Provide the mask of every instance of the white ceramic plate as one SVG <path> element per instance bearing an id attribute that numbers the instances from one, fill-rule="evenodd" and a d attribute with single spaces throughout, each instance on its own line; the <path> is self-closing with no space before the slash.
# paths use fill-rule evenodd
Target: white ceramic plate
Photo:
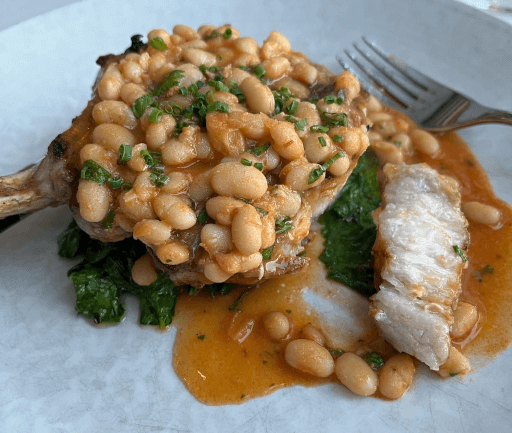
<path id="1" fill-rule="evenodd" d="M 71 432 L 114 431 L 123 432 L 220 431 L 224 432 L 411 431 L 483 432 L 510 428 L 512 405 L 512 350 L 502 354 L 480 371 L 462 380 L 441 381 L 420 370 L 413 389 L 401 400 L 393 402 L 357 397 L 335 384 L 314 388 L 293 387 L 237 406 L 210 407 L 199 404 L 187 391 L 172 371 L 171 358 L 174 331 L 164 334 L 137 326 L 137 302 L 127 299 L 127 318 L 121 325 L 96 329 L 74 313 L 74 295 L 66 274 L 69 263 L 57 257 L 56 237 L 71 218 L 64 206 L 35 214 L 0 236 L 0 432 Z M 244 35 L 253 35 L 261 42 L 272 29 L 279 29 L 291 39 L 294 48 L 339 72 L 334 56 L 363 33 L 417 68 L 488 105 L 512 111 L 512 27 L 461 4 L 445 0 L 371 1 L 261 1 L 243 4 L 234 1 L 152 2 L 104 0 L 81 2 L 31 20 L 0 33 L 0 140 L 1 145 L 0 175 L 11 173 L 44 155 L 48 144 L 85 106 L 98 68 L 94 63 L 98 55 L 125 50 L 133 33 L 146 34 L 153 27 L 171 28 L 176 24 L 233 23 Z M 503 126 L 476 127 L 463 133 L 490 174 L 498 195 L 511 203 L 512 128 Z"/>

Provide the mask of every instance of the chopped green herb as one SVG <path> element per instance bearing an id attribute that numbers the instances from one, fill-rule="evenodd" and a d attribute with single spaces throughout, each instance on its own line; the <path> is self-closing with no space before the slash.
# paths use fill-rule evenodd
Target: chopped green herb
<path id="1" fill-rule="evenodd" d="M 402 143 L 399 141 L 395 140 L 394 143 L 397 147 L 401 147 Z"/>
<path id="2" fill-rule="evenodd" d="M 154 173 L 151 173 L 149 177 L 150 177 L 151 182 L 157 187 L 162 187 L 168 182 L 169 178 L 168 176 L 162 176 L 158 174 Z"/>
<path id="3" fill-rule="evenodd" d="M 140 151 L 141 158 L 142 157 L 148 166 L 152 166 L 154 163 L 153 156 L 152 158 L 151 152 L 146 149 L 144 149 Z"/>
<path id="4" fill-rule="evenodd" d="M 190 286 L 188 292 L 188 294 L 192 296 L 193 295 L 194 295 L 199 292 L 199 289 L 195 287 Z"/>
<path id="5" fill-rule="evenodd" d="M 248 166 L 252 166 L 252 162 L 244 158 L 243 157 L 240 161 L 243 165 Z"/>
<path id="6" fill-rule="evenodd" d="M 206 285 L 205 288 L 209 291 L 212 298 L 215 298 L 216 294 L 220 294 L 224 296 L 231 292 L 236 286 L 236 284 L 220 283 L 216 283 L 218 284 L 214 284 Z"/>
<path id="7" fill-rule="evenodd" d="M 460 372 L 453 372 L 449 374 L 451 378 L 452 377 L 457 376 Z"/>
<path id="8" fill-rule="evenodd" d="M 229 107 L 226 102 L 219 101 L 215 101 L 207 105 L 206 110 L 208 113 L 213 111 L 217 111 L 229 113 Z"/>
<path id="9" fill-rule="evenodd" d="M 81 173 L 81 179 L 95 182 L 101 185 L 110 178 L 110 172 L 92 160 L 84 161 Z"/>
<path id="10" fill-rule="evenodd" d="M 209 79 L 208 84 L 213 87 L 218 91 L 224 92 L 228 92 L 231 90 L 221 81 L 210 80 Z"/>
<path id="11" fill-rule="evenodd" d="M 116 213 L 115 213 L 112 209 L 102 221 L 101 224 L 104 229 L 112 229 L 113 224 Z"/>
<path id="12" fill-rule="evenodd" d="M 256 206 L 256 210 L 262 215 L 264 215 L 262 216 L 268 215 L 268 211 L 267 211 L 264 209 L 258 206 Z"/>
<path id="13" fill-rule="evenodd" d="M 220 36 L 220 33 L 216 30 L 213 31 L 208 35 L 205 36 L 204 39 L 207 40 Z"/>
<path id="14" fill-rule="evenodd" d="M 218 53 L 216 57 L 218 61 L 222 61 L 222 56 L 219 54 Z"/>
<path id="15" fill-rule="evenodd" d="M 279 234 L 284 233 L 292 229 L 293 225 L 292 227 L 291 218 L 288 216 L 284 216 L 281 218 L 276 220 L 275 223 L 275 228 L 276 234 Z"/>
<path id="16" fill-rule="evenodd" d="M 209 72 L 216 73 L 220 71 L 222 69 L 218 66 L 210 66 L 208 69 Z M 214 80 L 218 81 L 223 79 L 222 75 L 219 74 L 215 76 Z"/>
<path id="17" fill-rule="evenodd" d="M 152 47 L 158 50 L 165 50 L 169 48 L 167 46 L 161 37 L 158 37 L 151 39 L 149 42 Z"/>
<path id="18" fill-rule="evenodd" d="M 261 163 L 257 162 L 259 163 L 254 163 L 254 167 L 259 170 L 262 171 L 264 167 L 263 163 Z"/>
<path id="19" fill-rule="evenodd" d="M 307 252 L 306 254 L 306 251 L 302 251 L 301 253 L 297 254 L 297 257 L 302 257 L 306 256 Z"/>
<path id="20" fill-rule="evenodd" d="M 123 164 L 127 162 L 131 159 L 132 155 L 132 149 L 131 145 L 127 144 L 121 144 L 121 145 L 118 150 L 118 164 Z"/>
<path id="21" fill-rule="evenodd" d="M 327 143 L 324 137 L 320 136 L 319 138 L 318 136 L 318 141 L 319 141 L 322 147 L 326 147 L 327 145 Z"/>
<path id="22" fill-rule="evenodd" d="M 108 179 L 109 186 L 113 189 L 120 189 L 122 186 L 124 181 L 123 180 L 121 177 L 117 177 L 113 178 L 112 177 Z"/>
<path id="23" fill-rule="evenodd" d="M 320 217 L 319 222 L 323 225 L 322 234 L 324 238 L 325 248 L 319 259 L 326 265 L 329 277 L 350 287 L 365 296 L 369 296 L 375 293 L 374 280 L 373 257 L 371 252 L 376 236 L 376 228 L 371 214 L 380 204 L 380 196 L 377 178 L 378 162 L 372 151 L 368 151 L 359 159 L 358 164 L 347 181 L 339 196 L 329 209 Z"/>
<path id="24" fill-rule="evenodd" d="M 269 143 L 264 144 L 264 145 L 251 148 L 246 150 L 246 152 L 253 154 L 253 155 L 258 156 L 265 152 L 265 151 L 269 149 L 270 145 L 270 143 Z"/>
<path id="25" fill-rule="evenodd" d="M 229 28 L 225 30 L 223 34 L 223 38 L 225 39 L 229 39 L 232 35 L 232 30 L 233 29 Z"/>
<path id="26" fill-rule="evenodd" d="M 335 102 L 336 101 L 336 97 L 333 95 L 328 95 L 323 98 L 325 103 L 327 104 L 331 104 Z"/>
<path id="27" fill-rule="evenodd" d="M 178 89 L 178 93 L 183 96 L 187 96 L 189 93 L 189 91 L 187 87 L 182 87 Z"/>
<path id="28" fill-rule="evenodd" d="M 230 92 L 231 93 L 236 96 L 237 96 L 239 103 L 244 103 L 246 100 L 245 94 L 243 92 L 239 87 L 237 83 L 231 80 L 230 79 L 229 83 L 231 87 Z"/>
<path id="29" fill-rule="evenodd" d="M 311 170 L 308 180 L 308 185 L 312 184 L 320 178 L 334 162 L 342 156 L 342 152 L 339 152 L 336 154 L 327 161 L 324 164 L 317 168 Z"/>
<path id="30" fill-rule="evenodd" d="M 458 254 L 462 260 L 462 261 L 466 262 L 468 260 L 464 253 L 457 245 L 453 245 L 453 248 L 456 254 Z"/>
<path id="31" fill-rule="evenodd" d="M 307 120 L 306 118 L 302 118 L 302 119 L 295 123 L 295 125 L 297 129 L 302 131 L 307 125 Z"/>
<path id="32" fill-rule="evenodd" d="M 374 370 L 378 370 L 384 363 L 382 357 L 379 355 L 373 352 L 369 352 L 365 354 L 364 359 L 367 364 Z"/>
<path id="33" fill-rule="evenodd" d="M 200 224 L 204 224 L 206 221 L 208 217 L 208 215 L 206 211 L 206 208 L 203 208 L 197 218 L 197 222 Z"/>
<path id="34" fill-rule="evenodd" d="M 184 77 L 184 72 L 180 70 L 176 70 L 171 72 L 166 76 L 164 80 L 157 85 L 154 90 L 143 96 L 137 99 L 132 105 L 132 110 L 136 118 L 140 118 L 148 107 L 157 105 L 155 98 L 160 96 L 165 93 L 171 88 L 178 85 L 179 83 L 177 80 Z"/>
<path id="35" fill-rule="evenodd" d="M 238 311 L 242 311 L 238 308 L 238 306 L 242 300 L 249 292 L 249 290 L 246 290 L 246 291 L 242 293 L 238 299 L 231 305 L 229 306 L 229 310 L 232 311 L 233 311 L 236 309 L 238 309 Z"/>
<path id="36" fill-rule="evenodd" d="M 319 98 L 309 98 L 308 101 L 309 102 L 313 104 L 315 104 L 321 99 Z"/>
<path id="37" fill-rule="evenodd" d="M 204 340 L 205 336 L 204 333 L 203 335 L 199 335 L 197 338 L 200 340 Z"/>
<path id="38" fill-rule="evenodd" d="M 343 141 L 343 136 L 338 135 L 334 135 L 333 140 L 335 142 L 339 143 Z"/>
<path id="39" fill-rule="evenodd" d="M 259 65 L 255 67 L 254 67 L 252 72 L 257 76 L 255 77 L 261 78 L 266 75 L 266 71 L 262 64 Z"/>
<path id="40" fill-rule="evenodd" d="M 329 127 L 328 126 L 318 125 L 314 125 L 310 127 L 310 131 L 313 132 L 326 133 L 329 131 Z"/>
<path id="41" fill-rule="evenodd" d="M 128 181 L 125 181 L 121 186 L 121 190 L 123 191 L 127 191 L 131 189 L 132 187 L 132 183 Z"/>
<path id="42" fill-rule="evenodd" d="M 148 116 L 148 120 L 153 123 L 158 123 L 161 119 L 164 113 L 161 109 L 154 107 L 151 111 Z"/>
<path id="43" fill-rule="evenodd" d="M 341 349 L 335 349 L 328 347 L 326 347 L 326 348 L 333 357 L 338 357 L 345 353 L 345 351 Z"/>
<path id="44" fill-rule="evenodd" d="M 482 273 L 487 274 L 491 274 L 494 272 L 494 268 L 491 265 L 487 265 L 483 268 Z"/>
<path id="45" fill-rule="evenodd" d="M 292 310 L 285 310 L 288 314 L 292 314 Z"/>
<path id="46" fill-rule="evenodd" d="M 261 252 L 263 259 L 264 260 L 268 260 L 271 258 L 272 252 L 275 247 L 275 245 L 273 245 L 265 249 Z"/>
<path id="47" fill-rule="evenodd" d="M 239 64 L 238 68 L 245 71 L 250 72 L 251 70 L 251 68 L 246 66 L 240 65 Z"/>
<path id="48" fill-rule="evenodd" d="M 206 77 L 207 73 L 207 69 L 206 65 L 203 64 L 199 66 L 199 69 Z"/>
<path id="49" fill-rule="evenodd" d="M 347 115 L 344 113 L 332 113 L 319 109 L 318 110 L 320 115 L 325 124 L 329 126 L 330 127 L 343 126 L 347 127 L 348 125 Z"/>
<path id="50" fill-rule="evenodd" d="M 285 110 L 288 114 L 293 115 L 297 112 L 298 106 L 299 104 L 297 100 L 293 100 L 288 106 L 286 106 Z"/>

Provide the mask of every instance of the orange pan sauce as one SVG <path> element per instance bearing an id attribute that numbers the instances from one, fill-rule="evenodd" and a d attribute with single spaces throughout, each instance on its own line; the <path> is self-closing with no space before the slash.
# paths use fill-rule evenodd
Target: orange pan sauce
<path id="1" fill-rule="evenodd" d="M 304 273 L 265 282 L 250 289 L 235 309 L 229 307 L 246 291 L 247 287 L 238 287 L 226 296 L 218 295 L 214 299 L 204 290 L 193 296 L 181 296 L 178 302 L 175 323 L 178 330 L 173 350 L 173 365 L 177 374 L 193 396 L 205 404 L 239 404 L 250 398 L 266 395 L 280 388 L 294 385 L 313 386 L 336 380 L 333 374 L 331 378 L 321 379 L 298 372 L 287 365 L 282 355 L 287 341 L 297 338 L 302 327 L 310 322 L 323 332 L 330 348 L 361 352 L 376 351 L 384 355 L 385 360 L 394 350 L 378 336 L 374 325 L 367 315 L 368 305 L 367 299 L 326 278 L 324 267 L 317 257 L 323 251 L 323 239 L 317 231 L 307 248 L 307 256 L 311 258 L 311 264 Z M 407 163 L 426 162 L 441 173 L 456 177 L 462 185 L 461 192 L 463 201 L 476 200 L 496 207 L 502 211 L 501 227 L 498 231 L 484 225 L 469 222 L 471 245 L 468 253 L 469 265 L 463 273 L 463 292 L 460 299 L 467 301 L 478 307 L 480 318 L 470 336 L 461 342 L 455 342 L 467 355 L 491 357 L 506 349 L 512 341 L 511 313 L 512 309 L 512 208 L 494 195 L 488 177 L 464 141 L 453 132 L 439 137 L 442 152 L 433 159 L 420 155 L 406 158 Z M 350 315 L 352 325 L 334 324 L 318 316 L 303 298 L 304 292 L 316 292 Z M 287 315 L 292 325 L 288 338 L 279 342 L 272 341 L 263 329 L 262 318 L 269 311 L 279 311 Z M 481 273 L 488 264 L 494 268 L 492 273 Z"/>

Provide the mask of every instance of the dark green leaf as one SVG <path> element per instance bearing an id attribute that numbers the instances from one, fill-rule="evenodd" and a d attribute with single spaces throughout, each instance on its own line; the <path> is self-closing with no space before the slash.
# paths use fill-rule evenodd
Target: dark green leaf
<path id="1" fill-rule="evenodd" d="M 229 39 L 232 35 L 232 30 L 233 29 L 229 28 L 225 30 L 223 34 L 223 38 L 225 39 Z"/>
<path id="2" fill-rule="evenodd" d="M 206 208 L 203 208 L 200 213 L 198 217 L 197 216 L 197 221 L 199 224 L 203 224 L 207 221 L 208 215 L 206 211 Z"/>
<path id="3" fill-rule="evenodd" d="M 384 362 L 381 356 L 376 353 L 372 352 L 369 352 L 365 354 L 364 359 L 367 364 L 374 370 L 378 370 L 384 363 Z"/>
<path id="4" fill-rule="evenodd" d="M 329 277 L 346 285 L 366 296 L 375 293 L 374 280 L 373 258 L 371 252 L 376 236 L 376 228 L 370 213 L 381 204 L 377 180 L 378 162 L 371 151 L 367 151 L 359 160 L 358 164 L 331 208 L 321 216 L 319 221 L 323 226 L 322 232 L 325 242 L 325 248 L 319 259 L 327 266 Z"/>
<path id="5" fill-rule="evenodd" d="M 108 180 L 109 186 L 113 189 L 120 189 L 122 186 L 124 181 L 123 180 L 121 177 L 117 177 L 113 178 L 109 178 Z"/>
<path id="6" fill-rule="evenodd" d="M 276 245 L 273 245 L 263 250 L 261 254 L 262 254 L 263 260 L 268 260 L 271 258 L 272 252 L 275 246 Z"/>
<path id="7" fill-rule="evenodd" d="M 101 223 L 103 228 L 106 229 L 112 229 L 113 224 L 115 216 L 116 215 L 114 211 L 111 210 L 107 215 L 102 221 Z"/>

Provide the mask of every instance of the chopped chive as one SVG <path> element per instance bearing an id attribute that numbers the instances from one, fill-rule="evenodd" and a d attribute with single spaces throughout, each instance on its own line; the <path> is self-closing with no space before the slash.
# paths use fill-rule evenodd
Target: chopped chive
<path id="1" fill-rule="evenodd" d="M 456 254 L 457 253 L 459 255 L 462 260 L 462 261 L 466 262 L 468 260 L 464 253 L 457 245 L 453 245 L 453 248 Z"/>
<path id="2" fill-rule="evenodd" d="M 452 377 L 457 376 L 460 372 L 453 372 L 449 374 L 451 378 Z"/>
<path id="3" fill-rule="evenodd" d="M 178 89 L 178 93 L 183 96 L 187 96 L 189 92 L 187 88 L 186 87 L 182 87 Z"/>
<path id="4" fill-rule="evenodd" d="M 213 102 L 207 105 L 206 110 L 207 113 L 214 111 L 224 112 L 229 113 L 229 107 L 226 102 L 218 101 L 213 101 Z"/>
<path id="5" fill-rule="evenodd" d="M 295 123 L 295 125 L 297 129 L 302 131 L 307 125 L 307 120 L 306 118 L 302 118 L 302 119 Z"/>
<path id="6" fill-rule="evenodd" d="M 232 35 L 232 30 L 233 29 L 229 28 L 225 30 L 223 34 L 223 38 L 225 39 L 229 39 Z"/>
<path id="7" fill-rule="evenodd" d="M 259 170 L 262 171 L 264 167 L 265 166 L 261 163 L 254 163 L 254 167 Z"/>
<path id="8" fill-rule="evenodd" d="M 323 98 L 325 103 L 327 104 L 331 104 L 335 102 L 336 102 L 336 97 L 333 95 L 328 95 Z"/>
<path id="9" fill-rule="evenodd" d="M 154 165 L 154 161 L 152 156 L 150 152 L 146 149 L 144 149 L 140 151 L 140 156 L 143 158 L 147 165 L 151 166 Z"/>
<path id="10" fill-rule="evenodd" d="M 401 147 L 402 143 L 399 141 L 395 140 L 394 143 L 397 147 Z"/>
<path id="11" fill-rule="evenodd" d="M 233 311 L 236 309 L 237 309 L 240 311 L 242 311 L 237 308 L 239 307 L 238 306 L 244 297 L 248 294 L 249 290 L 243 292 L 239 298 L 231 305 L 229 306 L 229 310 L 232 311 Z"/>
<path id="12" fill-rule="evenodd" d="M 127 191 L 131 189 L 132 187 L 132 183 L 128 181 L 125 181 L 121 186 L 121 190 L 123 191 Z"/>
<path id="13" fill-rule="evenodd" d="M 208 83 L 210 85 L 216 89 L 217 91 L 228 92 L 230 91 L 229 87 L 225 85 L 222 81 L 209 80 Z"/>
<path id="14" fill-rule="evenodd" d="M 252 72 L 257 76 L 255 77 L 261 78 L 266 75 L 266 71 L 262 64 L 259 65 L 255 67 L 254 67 Z"/>
<path id="15" fill-rule="evenodd" d="M 291 314 L 292 311 L 288 309 L 286 310 L 285 310 L 287 314 Z"/>
<path id="16" fill-rule="evenodd" d="M 161 37 L 158 37 L 151 39 L 149 42 L 152 47 L 158 50 L 165 50 L 169 48 L 167 46 Z"/>
<path id="17" fill-rule="evenodd" d="M 243 165 L 248 166 L 252 166 L 252 162 L 244 158 L 243 157 L 240 161 Z"/>
<path id="18" fill-rule="evenodd" d="M 318 136 L 318 141 L 319 141 L 322 147 L 326 147 L 327 145 L 327 143 L 324 137 L 320 136 L 319 138 Z"/>
<path id="19" fill-rule="evenodd" d="M 299 105 L 298 101 L 294 100 L 285 108 L 285 110 L 288 114 L 293 115 L 297 112 L 298 106 Z"/>
<path id="20" fill-rule="evenodd" d="M 83 165 L 81 173 L 81 179 L 95 182 L 101 185 L 110 178 L 110 172 L 92 160 L 86 160 Z"/>
<path id="21" fill-rule="evenodd" d="M 275 221 L 275 228 L 276 234 L 279 234 L 284 233 L 292 229 L 293 225 L 292 227 L 291 218 L 288 216 L 283 216 L 283 217 Z"/>
<path id="22" fill-rule="evenodd" d="M 220 33 L 216 30 L 212 31 L 209 35 L 206 35 L 204 39 L 207 40 L 220 36 Z"/>
<path id="23" fill-rule="evenodd" d="M 118 152 L 118 164 L 123 164 L 127 162 L 131 159 L 132 155 L 132 147 L 128 144 L 123 144 L 119 147 Z"/>
<path id="24" fill-rule="evenodd" d="M 345 351 L 341 349 L 335 349 L 327 347 L 326 348 L 332 356 L 337 357 L 345 353 Z"/>
<path id="25" fill-rule="evenodd" d="M 204 74 L 202 75 L 206 75 L 207 71 L 207 69 L 206 65 L 203 64 L 199 66 L 199 70 Z"/>
<path id="26" fill-rule="evenodd" d="M 494 272 L 494 268 L 490 265 L 486 265 L 483 269 L 482 272 L 486 274 L 492 274 Z"/>
<path id="27" fill-rule="evenodd" d="M 342 152 L 338 152 L 325 163 L 319 167 L 312 169 L 309 175 L 308 184 L 309 185 L 313 183 L 319 179 L 327 170 L 334 162 L 342 156 Z"/>
<path id="28" fill-rule="evenodd" d="M 310 127 L 310 131 L 313 132 L 326 133 L 329 131 L 329 127 L 328 126 L 318 125 L 314 125 Z"/>
<path id="29" fill-rule="evenodd" d="M 112 177 L 108 179 L 109 186 L 113 189 L 119 189 L 121 188 L 124 181 L 123 180 L 121 177 L 117 177 L 113 178 Z"/>
<path id="30" fill-rule="evenodd" d="M 266 144 L 260 146 L 254 147 L 250 149 L 247 149 L 246 152 L 250 153 L 256 156 L 258 156 L 265 152 L 265 151 L 269 149 L 270 145 L 270 143 L 266 143 Z"/>
<path id="31" fill-rule="evenodd" d="M 343 141 L 343 137 L 339 135 L 334 135 L 333 140 L 335 142 L 339 143 Z"/>
<path id="32" fill-rule="evenodd" d="M 205 336 L 204 333 L 203 335 L 199 335 L 197 338 L 200 340 L 204 340 Z"/>
<path id="33" fill-rule="evenodd" d="M 255 207 L 258 212 L 263 216 L 269 215 L 267 214 L 270 213 L 266 210 L 260 207 L 257 206 Z"/>
<path id="34" fill-rule="evenodd" d="M 153 123 L 158 123 L 161 119 L 161 118 L 164 113 L 161 109 L 154 107 L 151 111 L 148 116 L 148 120 Z"/>

